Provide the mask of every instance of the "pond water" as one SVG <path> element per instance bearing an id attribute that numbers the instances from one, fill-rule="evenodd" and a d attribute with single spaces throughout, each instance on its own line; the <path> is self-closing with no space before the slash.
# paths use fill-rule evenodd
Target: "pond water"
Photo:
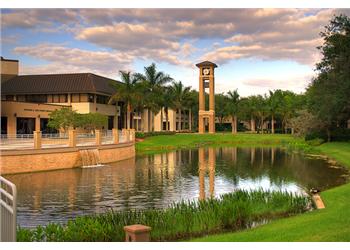
<path id="1" fill-rule="evenodd" d="M 208 147 L 204 148 L 181 150 L 165 153 L 138 157 L 97 168 L 83 169 L 79 168 L 64 170 L 11 175 L 4 176 L 17 185 L 18 193 L 18 223 L 23 227 L 33 227 L 39 225 L 44 225 L 50 222 L 65 222 L 69 219 L 78 216 L 104 212 L 111 209 L 118 210 L 154 208 L 163 208 L 174 202 L 185 200 L 202 199 L 212 196 L 217 196 L 240 189 L 286 190 L 292 192 L 303 193 L 311 188 L 317 188 L 322 190 L 345 183 L 347 179 L 348 173 L 345 169 L 333 166 L 323 159 L 308 158 L 300 154 L 287 152 L 278 148 L 260 148 Z"/>

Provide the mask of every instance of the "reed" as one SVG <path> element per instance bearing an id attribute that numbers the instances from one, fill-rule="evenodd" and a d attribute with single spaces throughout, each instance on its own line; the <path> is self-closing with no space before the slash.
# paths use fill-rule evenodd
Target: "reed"
<path id="1" fill-rule="evenodd" d="M 51 223 L 44 227 L 40 226 L 34 229 L 30 229 L 18 228 L 18 241 L 124 241 L 124 226 L 134 224 L 143 224 L 152 227 L 151 236 L 151 241 L 171 241 L 185 239 L 196 236 L 204 235 L 216 232 L 232 231 L 250 227 L 256 223 L 260 223 L 267 220 L 271 220 L 275 218 L 288 216 L 306 211 L 310 206 L 311 202 L 309 197 L 281 191 L 267 191 L 261 190 L 251 191 L 237 190 L 235 192 L 223 195 L 218 198 L 199 201 L 184 201 L 170 205 L 168 208 L 160 210 L 155 209 L 122 211 L 110 211 L 104 214 L 79 217 L 69 221 L 64 225 Z"/>

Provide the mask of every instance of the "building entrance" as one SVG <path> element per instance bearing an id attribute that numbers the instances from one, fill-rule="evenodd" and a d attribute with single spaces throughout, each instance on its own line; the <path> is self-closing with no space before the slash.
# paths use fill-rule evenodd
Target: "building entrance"
<path id="1" fill-rule="evenodd" d="M 7 134 L 7 117 L 1 117 L 1 134 Z"/>
<path id="2" fill-rule="evenodd" d="M 35 130 L 35 118 L 27 118 L 17 117 L 16 128 L 17 126 L 17 134 L 33 134 L 33 133 Z"/>

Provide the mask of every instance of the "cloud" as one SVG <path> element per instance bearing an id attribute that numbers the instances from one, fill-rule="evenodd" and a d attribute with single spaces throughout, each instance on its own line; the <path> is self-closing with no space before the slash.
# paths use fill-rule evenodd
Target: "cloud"
<path id="1" fill-rule="evenodd" d="M 17 10 L 13 10 L 9 12 L 1 11 L 1 24 L 2 28 L 15 28 L 34 29 L 38 29 L 50 27 L 54 27 L 54 24 L 71 24 L 77 21 L 76 11 L 69 9 L 19 9 Z"/>
<path id="2" fill-rule="evenodd" d="M 247 86 L 247 87 L 259 89 L 261 91 L 265 92 L 268 90 L 281 89 L 285 90 L 289 90 L 297 92 L 301 92 L 305 91 L 305 88 L 311 80 L 313 76 L 312 74 L 306 74 L 304 75 L 293 75 L 286 78 L 257 78 L 247 79 L 242 81 L 242 84 Z"/>
<path id="3" fill-rule="evenodd" d="M 23 46 L 14 48 L 14 53 L 28 56 L 47 61 L 48 64 L 33 66 L 24 66 L 21 74 L 50 73 L 88 72 L 99 74 L 107 76 L 114 76 L 121 70 L 131 68 L 131 64 L 134 58 L 131 56 L 123 53 L 111 51 L 91 51 L 66 47 L 60 45 L 50 44 L 40 44 L 33 46 Z"/>
<path id="4" fill-rule="evenodd" d="M 174 65 L 186 67 L 193 67 L 194 63 L 203 60 L 211 60 L 219 64 L 224 64 L 237 59 L 248 58 L 263 60 L 286 60 L 295 61 L 301 64 L 312 65 L 321 57 L 316 47 L 323 43 L 318 34 L 334 14 L 342 12 L 350 14 L 348 9 L 199 9 L 20 9 L 2 11 L 1 24 L 4 31 L 15 28 L 45 32 L 60 31 L 65 31 L 68 36 L 81 42 L 93 44 L 101 51 L 90 51 L 65 47 L 61 45 L 47 44 L 17 47 L 13 49 L 18 53 L 48 61 L 51 66 L 47 66 L 47 70 L 55 70 L 66 64 L 66 68 L 81 70 L 98 71 L 109 75 L 113 70 L 128 67 L 137 59 L 168 63 Z"/>

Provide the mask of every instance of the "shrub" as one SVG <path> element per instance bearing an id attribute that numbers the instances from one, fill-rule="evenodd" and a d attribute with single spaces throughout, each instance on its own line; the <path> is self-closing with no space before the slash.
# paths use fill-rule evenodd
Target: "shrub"
<path id="1" fill-rule="evenodd" d="M 39 226 L 33 230 L 18 228 L 17 241 L 124 241 L 124 226 L 134 224 L 143 224 L 152 227 L 151 236 L 151 241 L 167 241 L 187 238 L 225 230 L 236 230 L 248 227 L 254 223 L 272 219 L 278 217 L 299 213 L 308 210 L 311 198 L 290 193 L 278 191 L 273 192 L 260 190 L 252 191 L 237 190 L 236 192 L 225 194 L 216 199 L 209 199 L 201 201 L 183 201 L 172 205 L 166 209 L 158 210 L 154 209 L 121 211 L 122 212 L 110 211 L 104 214 L 79 217 L 73 220 L 68 221 L 66 225 L 51 223 L 45 227 Z"/>
<path id="2" fill-rule="evenodd" d="M 338 128 L 331 130 L 331 141 L 350 141 L 350 129 L 344 128 Z M 306 141 L 317 139 L 321 139 L 325 141 L 327 141 L 327 134 L 325 130 L 313 130 L 306 135 L 305 138 Z"/>

